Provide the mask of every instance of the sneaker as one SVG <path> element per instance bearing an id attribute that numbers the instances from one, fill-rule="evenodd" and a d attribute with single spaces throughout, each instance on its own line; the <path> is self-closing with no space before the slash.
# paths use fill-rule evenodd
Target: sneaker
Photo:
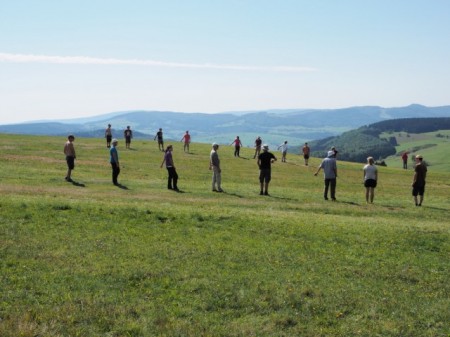
<path id="1" fill-rule="evenodd" d="M 264 195 L 269 196 L 269 193 L 266 191 L 264 194 Z"/>
<path id="2" fill-rule="evenodd" d="M 212 192 L 218 192 L 218 190 L 214 189 L 212 189 Z"/>
<path id="3" fill-rule="evenodd" d="M 218 189 L 217 192 L 222 193 L 225 191 L 222 189 Z"/>
<path id="4" fill-rule="evenodd" d="M 263 191 L 260 191 L 260 195 L 263 195 Z"/>

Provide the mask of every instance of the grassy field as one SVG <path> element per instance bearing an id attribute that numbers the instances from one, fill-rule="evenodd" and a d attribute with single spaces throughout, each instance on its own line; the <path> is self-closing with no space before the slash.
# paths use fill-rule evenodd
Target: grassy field
<path id="1" fill-rule="evenodd" d="M 412 168 L 414 163 L 413 159 L 414 155 L 419 154 L 423 155 L 428 164 L 433 171 L 450 172 L 450 157 L 449 153 L 450 143 L 450 130 L 442 130 L 434 132 L 418 134 L 399 132 L 389 134 L 385 133 L 380 137 L 387 138 L 395 136 L 399 145 L 396 147 L 397 155 L 388 157 L 386 160 L 387 166 L 398 167 L 402 167 L 402 160 L 400 154 L 407 150 L 410 153 L 408 167 Z"/>
<path id="2" fill-rule="evenodd" d="M 210 146 L 206 144 L 191 144 L 191 154 L 183 153 L 181 142 L 175 143 L 173 156 L 179 176 L 180 194 L 166 189 L 166 170 L 158 168 L 163 158 L 154 141 L 135 141 L 129 151 L 120 141 L 119 154 L 123 168 L 119 180 L 124 188 L 112 185 L 107 150 L 102 139 L 76 139 L 77 161 L 73 177 L 75 184 L 65 182 L 64 138 L 0 135 L 0 336 L 352 336 L 450 336 L 450 205 L 450 173 L 429 168 L 424 206 L 415 208 L 410 193 L 412 170 L 405 171 L 398 165 L 379 168 L 379 181 L 374 204 L 365 204 L 361 164 L 338 162 L 337 202 L 324 201 L 322 196 L 323 178 L 312 175 L 321 159 L 313 158 L 307 168 L 300 156 L 288 153 L 287 163 L 275 162 L 270 196 L 259 196 L 258 172 L 251 149 L 243 149 L 242 158 L 233 158 L 233 147 L 221 146 L 219 150 L 223 172 L 223 194 L 211 192 L 208 166 Z"/>

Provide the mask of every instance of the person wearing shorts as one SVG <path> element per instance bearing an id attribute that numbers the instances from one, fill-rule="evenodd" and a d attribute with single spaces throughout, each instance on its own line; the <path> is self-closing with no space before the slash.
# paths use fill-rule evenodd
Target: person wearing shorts
<path id="1" fill-rule="evenodd" d="M 66 181 L 70 182 L 74 181 L 71 178 L 71 173 L 75 166 L 75 160 L 76 156 L 75 149 L 73 143 L 75 139 L 74 135 L 69 135 L 67 141 L 64 146 L 64 153 L 66 157 L 66 161 L 68 169 L 65 179 Z"/>
<path id="2" fill-rule="evenodd" d="M 308 163 L 310 155 L 310 149 L 307 142 L 305 142 L 305 144 L 302 149 L 303 155 L 305 166 L 308 166 Z"/>
<path id="3" fill-rule="evenodd" d="M 254 159 L 260 155 L 261 151 L 262 140 L 260 136 L 258 136 L 255 141 L 255 153 L 253 159 Z"/>
<path id="4" fill-rule="evenodd" d="M 415 173 L 414 173 L 412 185 L 412 194 L 414 198 L 415 204 L 417 206 L 421 206 L 424 198 L 425 187 L 426 181 L 427 167 L 423 161 L 423 157 L 420 155 L 416 155 L 415 160 L 416 164 L 414 169 Z"/>
<path id="5" fill-rule="evenodd" d="M 130 149 L 131 142 L 132 136 L 133 138 L 132 129 L 131 131 L 130 126 L 126 126 L 128 127 L 124 130 L 124 136 L 126 145 L 126 149 Z"/>
<path id="6" fill-rule="evenodd" d="M 374 161 L 373 157 L 368 157 L 367 159 L 367 163 L 364 167 L 363 169 L 364 175 L 364 185 L 366 189 L 366 202 L 369 203 L 373 203 L 374 197 L 374 191 L 377 185 L 378 173 L 377 167 L 374 165 Z"/>
<path id="7" fill-rule="evenodd" d="M 271 164 L 278 159 L 269 151 L 268 145 L 264 144 L 263 147 L 263 152 L 258 157 L 258 166 L 260 170 L 259 178 L 260 184 L 260 195 L 269 195 L 268 190 L 269 184 L 271 180 Z"/>
<path id="8" fill-rule="evenodd" d="M 105 131 L 106 144 L 107 148 L 109 148 L 111 147 L 112 133 L 111 124 L 108 124 L 108 126 Z"/>
<path id="9" fill-rule="evenodd" d="M 184 142 L 184 152 L 190 153 L 189 152 L 189 147 L 191 140 L 191 134 L 190 136 L 189 131 L 186 131 L 186 132 L 183 137 L 182 136 L 181 142 Z"/>
<path id="10" fill-rule="evenodd" d="M 156 134 L 154 138 L 155 141 L 157 138 L 158 144 L 158 146 L 159 150 L 164 152 L 164 146 L 163 135 L 162 128 L 159 128 L 159 130 Z"/>

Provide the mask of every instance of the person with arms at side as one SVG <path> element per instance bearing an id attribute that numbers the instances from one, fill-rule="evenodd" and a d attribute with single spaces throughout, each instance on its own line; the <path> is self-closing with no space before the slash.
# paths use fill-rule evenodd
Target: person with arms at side
<path id="1" fill-rule="evenodd" d="M 335 193 L 336 191 L 337 166 L 335 157 L 337 152 L 331 150 L 327 152 L 327 157 L 324 159 L 322 161 L 314 175 L 316 176 L 322 168 L 324 172 L 324 199 L 328 201 L 328 191 L 330 188 L 331 200 L 336 201 Z"/>
<path id="2" fill-rule="evenodd" d="M 406 170 L 407 168 L 408 157 L 408 153 L 406 150 L 402 155 L 403 168 L 404 169 Z"/>
<path id="3" fill-rule="evenodd" d="M 271 179 L 271 164 L 275 162 L 277 159 L 269 150 L 269 146 L 265 144 L 263 146 L 263 151 L 258 157 L 257 163 L 260 171 L 259 177 L 260 185 L 260 195 L 264 195 L 269 196 L 269 192 L 268 190 Z"/>
<path id="4" fill-rule="evenodd" d="M 159 130 L 156 134 L 154 138 L 155 141 L 157 138 L 158 143 L 158 147 L 160 151 L 164 151 L 164 146 L 163 135 L 162 128 L 159 128 Z"/>
<path id="5" fill-rule="evenodd" d="M 221 172 L 220 161 L 218 153 L 217 153 L 219 146 L 216 142 L 212 144 L 212 149 L 210 153 L 210 162 L 209 169 L 213 171 L 212 180 L 212 191 L 215 192 L 223 192 L 222 188 L 221 187 Z"/>
<path id="6" fill-rule="evenodd" d="M 189 148 L 191 140 L 191 134 L 190 136 L 189 131 L 186 131 L 186 132 L 182 138 L 181 141 L 182 143 L 184 140 L 184 152 L 190 153 L 189 152 Z"/>
<path id="7" fill-rule="evenodd" d="M 112 133 L 111 124 L 108 124 L 108 126 L 105 131 L 106 144 L 107 148 L 109 148 L 111 147 Z"/>
<path id="8" fill-rule="evenodd" d="M 413 180 L 412 185 L 412 194 L 414 198 L 415 204 L 417 206 L 421 206 L 424 198 L 425 187 L 426 181 L 427 169 L 426 165 L 423 161 L 423 157 L 420 155 L 416 155 L 415 160 L 416 164 L 415 164 Z"/>
<path id="9" fill-rule="evenodd" d="M 378 177 L 378 170 L 376 166 L 374 165 L 374 161 L 373 157 L 368 157 L 367 159 L 367 163 L 364 167 L 363 170 L 364 174 L 363 177 L 364 181 L 364 185 L 366 189 L 366 203 L 373 203 L 374 199 L 374 192 L 377 185 Z"/>
<path id="10" fill-rule="evenodd" d="M 279 146 L 278 145 L 278 149 L 281 149 L 282 153 L 282 160 L 280 161 L 285 162 L 286 162 L 286 157 L 288 149 L 288 141 L 285 141 L 284 143 Z"/>
<path id="11" fill-rule="evenodd" d="M 73 143 L 75 139 L 74 135 L 69 135 L 67 141 L 64 146 L 64 153 L 66 157 L 66 161 L 68 169 L 65 179 L 65 180 L 69 182 L 74 182 L 71 178 L 71 173 L 75 166 L 75 160 L 76 156 L 75 149 Z"/>
<path id="12" fill-rule="evenodd" d="M 309 147 L 307 142 L 305 142 L 305 144 L 302 149 L 303 156 L 305 164 L 305 166 L 308 166 L 308 163 L 310 155 L 310 147 Z"/>
<path id="13" fill-rule="evenodd" d="M 166 168 L 168 172 L 168 185 L 167 185 L 169 190 L 179 191 L 177 184 L 178 179 L 178 175 L 175 168 L 172 155 L 173 148 L 171 144 L 166 148 L 163 160 L 160 166 L 162 168 L 164 163 L 166 164 Z"/>
<path id="14" fill-rule="evenodd" d="M 260 155 L 261 151 L 262 140 L 260 136 L 258 136 L 255 141 L 255 153 L 253 159 L 257 158 Z"/>
<path id="15" fill-rule="evenodd" d="M 243 146 L 239 138 L 239 136 L 236 136 L 236 139 L 229 145 L 233 145 L 233 143 L 235 148 L 234 155 L 236 157 L 240 157 L 240 148 Z"/>
<path id="16" fill-rule="evenodd" d="M 124 130 L 124 136 L 126 145 L 126 149 L 130 149 L 131 141 L 132 137 L 133 139 L 133 134 L 131 128 L 130 130 L 130 126 L 126 126 L 128 127 Z"/>
<path id="17" fill-rule="evenodd" d="M 113 184 L 117 186 L 119 185 L 118 181 L 118 177 L 120 173 L 120 170 L 119 157 L 117 149 L 118 142 L 117 138 L 112 140 L 112 145 L 110 149 L 110 162 L 112 170 L 112 180 Z"/>

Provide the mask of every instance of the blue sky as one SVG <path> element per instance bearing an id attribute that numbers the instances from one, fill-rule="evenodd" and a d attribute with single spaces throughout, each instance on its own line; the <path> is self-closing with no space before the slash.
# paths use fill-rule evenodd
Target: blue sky
<path id="1" fill-rule="evenodd" d="M 277 1 L 257 0 L 126 0 L 0 0 L 0 124 L 33 120 L 74 118 L 128 110 L 164 110 L 188 112 L 213 112 L 292 108 L 337 108 L 360 105 L 401 106 L 417 103 L 431 106 L 450 105 L 450 0 L 315 0 L 281 0 Z"/>

